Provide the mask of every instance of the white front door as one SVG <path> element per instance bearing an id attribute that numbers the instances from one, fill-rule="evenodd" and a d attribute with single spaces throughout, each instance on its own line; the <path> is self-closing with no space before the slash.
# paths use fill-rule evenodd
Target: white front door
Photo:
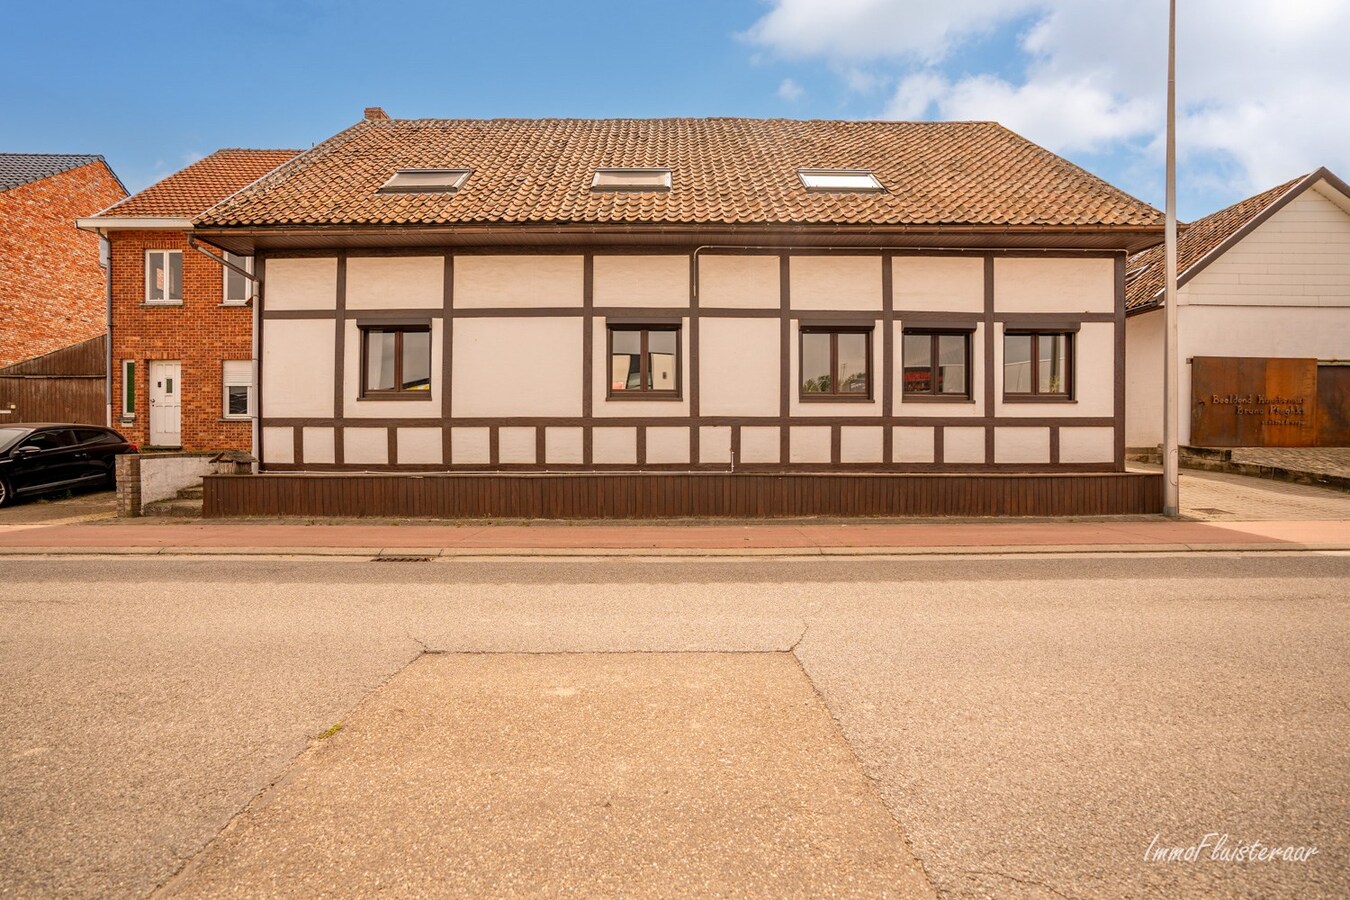
<path id="1" fill-rule="evenodd" d="M 149 442 L 152 447 L 181 447 L 181 365 L 179 361 L 149 361 L 150 401 Z"/>

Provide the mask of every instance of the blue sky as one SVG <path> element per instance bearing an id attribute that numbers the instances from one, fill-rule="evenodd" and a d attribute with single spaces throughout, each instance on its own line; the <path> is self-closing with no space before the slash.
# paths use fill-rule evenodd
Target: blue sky
<path id="1" fill-rule="evenodd" d="M 308 147 L 357 120 L 366 105 L 381 105 L 396 117 L 603 116 L 708 116 L 997 119 L 1154 204 L 1162 204 L 1161 144 L 1165 4 L 1160 0 L 1124 4 L 1084 0 L 727 0 L 544 2 L 246 2 L 211 4 L 180 2 L 24 3 L 7 9 L 8 50 L 0 59 L 0 151 L 103 153 L 133 191 L 222 146 Z M 1303 0 L 1275 16 L 1263 0 L 1187 0 L 1182 21 L 1182 218 L 1196 217 L 1323 163 L 1350 175 L 1350 138 L 1336 113 L 1318 115 L 1350 82 L 1343 53 L 1326 34 L 1345 34 L 1348 4 Z"/>

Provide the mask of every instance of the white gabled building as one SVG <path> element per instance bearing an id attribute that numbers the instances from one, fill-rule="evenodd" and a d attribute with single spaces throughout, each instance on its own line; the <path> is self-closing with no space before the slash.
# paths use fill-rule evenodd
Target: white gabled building
<path id="1" fill-rule="evenodd" d="M 1317 361 L 1319 422 L 1307 421 L 1303 440 L 1287 437 L 1284 443 L 1343 444 L 1350 399 L 1350 294 L 1350 186 L 1324 167 L 1184 226 L 1179 244 L 1178 324 L 1180 368 L 1180 445 L 1192 445 L 1192 417 L 1205 414 L 1193 394 L 1192 374 L 1196 357 Z M 1156 448 L 1162 441 L 1164 250 L 1160 245 L 1130 257 L 1127 275 L 1127 395 L 1126 442 L 1131 449 Z"/>

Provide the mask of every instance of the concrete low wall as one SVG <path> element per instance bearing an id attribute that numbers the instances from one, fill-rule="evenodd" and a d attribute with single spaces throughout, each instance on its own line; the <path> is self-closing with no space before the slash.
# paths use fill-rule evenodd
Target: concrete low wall
<path id="1" fill-rule="evenodd" d="M 249 472 L 250 467 L 247 461 L 215 452 L 169 452 L 165 453 L 125 454 L 117 458 L 117 487 L 118 515 L 124 517 L 140 516 L 144 507 L 156 502 L 176 497 L 181 490 L 200 485 L 204 476 L 211 474 L 237 474 Z"/>

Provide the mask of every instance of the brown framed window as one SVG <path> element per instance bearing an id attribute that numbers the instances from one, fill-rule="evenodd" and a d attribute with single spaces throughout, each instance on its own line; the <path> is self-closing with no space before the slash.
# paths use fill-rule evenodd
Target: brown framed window
<path id="1" fill-rule="evenodd" d="M 361 327 L 362 365 L 361 397 L 366 398 L 403 399 L 430 399 L 431 379 L 431 333 L 428 325 L 392 325 L 388 326 L 365 326 Z"/>
<path id="2" fill-rule="evenodd" d="M 930 329 L 907 329 L 903 331 L 902 346 L 903 392 L 905 397 L 915 399 L 927 398 L 953 400 L 969 399 L 971 395 L 971 331 L 942 331 Z"/>
<path id="3" fill-rule="evenodd" d="M 799 359 L 800 399 L 805 400 L 870 400 L 872 378 L 870 372 L 872 329 L 868 327 L 834 327 L 802 326 L 800 334 Z"/>
<path id="4" fill-rule="evenodd" d="M 619 399 L 678 399 L 681 395 L 681 378 L 680 327 L 676 325 L 612 325 L 608 325 L 608 397 Z"/>
<path id="5" fill-rule="evenodd" d="M 1067 331 L 1010 330 L 1004 333 L 1004 399 L 1021 400 L 1063 401 L 1073 399 L 1074 345 L 1075 332 Z"/>

